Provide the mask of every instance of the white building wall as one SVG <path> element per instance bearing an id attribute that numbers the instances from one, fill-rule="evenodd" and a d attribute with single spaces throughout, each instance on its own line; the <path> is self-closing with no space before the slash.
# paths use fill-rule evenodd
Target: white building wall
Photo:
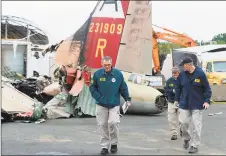
<path id="1" fill-rule="evenodd" d="M 44 75 L 51 76 L 52 78 L 52 74 L 54 70 L 53 70 L 54 58 L 55 54 L 53 53 L 48 53 L 43 56 L 41 52 L 39 52 L 39 57 L 37 60 L 35 56 L 34 57 L 35 52 L 31 52 L 31 56 L 30 54 L 27 64 L 28 68 L 28 77 L 34 76 L 33 75 L 33 71 L 37 71 L 40 75 Z"/>

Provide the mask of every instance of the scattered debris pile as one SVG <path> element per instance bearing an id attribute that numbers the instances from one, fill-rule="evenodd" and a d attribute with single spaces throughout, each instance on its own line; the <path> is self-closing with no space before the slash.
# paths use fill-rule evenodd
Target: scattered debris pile
<path id="1" fill-rule="evenodd" d="M 2 108 L 1 110 L 2 116 L 5 120 L 12 121 L 15 119 L 17 114 L 27 112 L 33 112 L 34 109 L 33 109 L 38 102 L 35 100 L 24 94 L 18 90 L 13 87 L 9 82 L 11 80 L 7 81 L 4 81 L 8 79 L 3 77 L 2 82 Z"/>
<path id="2" fill-rule="evenodd" d="M 51 83 L 50 78 L 46 76 L 41 76 L 37 77 L 34 77 L 28 78 L 18 82 L 12 83 L 13 86 L 20 91 L 27 95 L 33 99 L 37 99 L 38 101 L 43 103 L 44 104 L 45 104 L 53 98 L 53 96 L 47 94 L 42 92 L 43 91 L 45 87 L 49 86 Z"/>
<path id="3" fill-rule="evenodd" d="M 9 80 L 16 81 L 20 81 L 24 79 L 24 76 L 15 72 L 11 71 L 10 67 L 6 66 L 2 69 L 1 74 L 3 74 L 1 75 Z"/>
<path id="4" fill-rule="evenodd" d="M 34 76 L 30 78 L 22 78 L 12 79 L 12 76 L 2 77 L 2 111 L 1 109 L 3 119 L 9 121 L 21 120 L 27 123 L 34 122 L 39 123 L 43 122 L 47 119 L 67 118 L 74 117 L 80 117 L 85 115 L 91 116 L 95 116 L 95 101 L 92 97 L 89 91 L 89 86 L 91 75 L 90 70 L 86 67 L 81 68 L 81 67 L 74 68 L 71 66 L 62 66 L 55 71 L 55 75 L 57 75 L 59 80 L 58 82 L 52 82 L 48 76 L 41 76 L 40 77 L 38 73 L 34 73 Z"/>

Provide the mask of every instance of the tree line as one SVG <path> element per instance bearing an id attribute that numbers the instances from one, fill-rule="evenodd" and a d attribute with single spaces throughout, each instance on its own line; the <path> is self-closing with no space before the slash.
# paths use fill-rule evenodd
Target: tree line
<path id="1" fill-rule="evenodd" d="M 171 49 L 185 48 L 183 46 L 168 42 L 158 42 L 158 47 L 160 56 L 161 55 L 165 55 L 170 53 Z M 200 41 L 196 40 L 196 42 L 198 46 L 204 45 L 215 44 L 226 44 L 226 33 L 221 33 L 219 34 L 214 36 L 211 41 L 206 42 L 202 40 L 203 41 Z"/>

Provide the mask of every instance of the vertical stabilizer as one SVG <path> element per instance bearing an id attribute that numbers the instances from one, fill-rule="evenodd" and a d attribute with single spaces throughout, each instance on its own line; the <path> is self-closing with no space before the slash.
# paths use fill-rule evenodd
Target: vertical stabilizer
<path id="1" fill-rule="evenodd" d="M 120 1 L 110 0 L 106 0 L 104 1 L 100 1 L 95 10 L 92 16 L 92 18 L 89 27 L 87 38 L 86 40 L 84 56 L 85 60 L 84 64 L 85 64 L 91 68 L 100 68 L 101 66 L 101 58 L 104 56 L 108 56 L 112 57 L 113 61 L 113 66 L 115 66 L 115 64 L 117 56 L 121 38 L 121 36 L 123 32 L 123 26 L 124 26 L 127 9 L 128 9 L 129 1 Z"/>
<path id="2" fill-rule="evenodd" d="M 148 1 L 131 1 L 127 12 L 125 24 L 122 35 L 121 43 L 120 45 L 116 63 L 116 68 L 118 68 L 124 71 L 145 74 L 152 75 L 152 20 L 152 14 L 151 3 Z"/>

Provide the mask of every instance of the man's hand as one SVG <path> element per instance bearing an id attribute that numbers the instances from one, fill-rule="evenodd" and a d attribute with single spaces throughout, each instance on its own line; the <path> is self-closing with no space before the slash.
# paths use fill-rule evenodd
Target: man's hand
<path id="1" fill-rule="evenodd" d="M 175 101 L 174 104 L 174 106 L 179 107 L 179 105 L 178 101 Z"/>
<path id="2" fill-rule="evenodd" d="M 205 102 L 203 105 L 204 109 L 208 109 L 209 107 L 209 103 Z"/>
<path id="3" fill-rule="evenodd" d="M 130 106 L 131 105 L 130 101 L 126 101 L 127 106 Z"/>

